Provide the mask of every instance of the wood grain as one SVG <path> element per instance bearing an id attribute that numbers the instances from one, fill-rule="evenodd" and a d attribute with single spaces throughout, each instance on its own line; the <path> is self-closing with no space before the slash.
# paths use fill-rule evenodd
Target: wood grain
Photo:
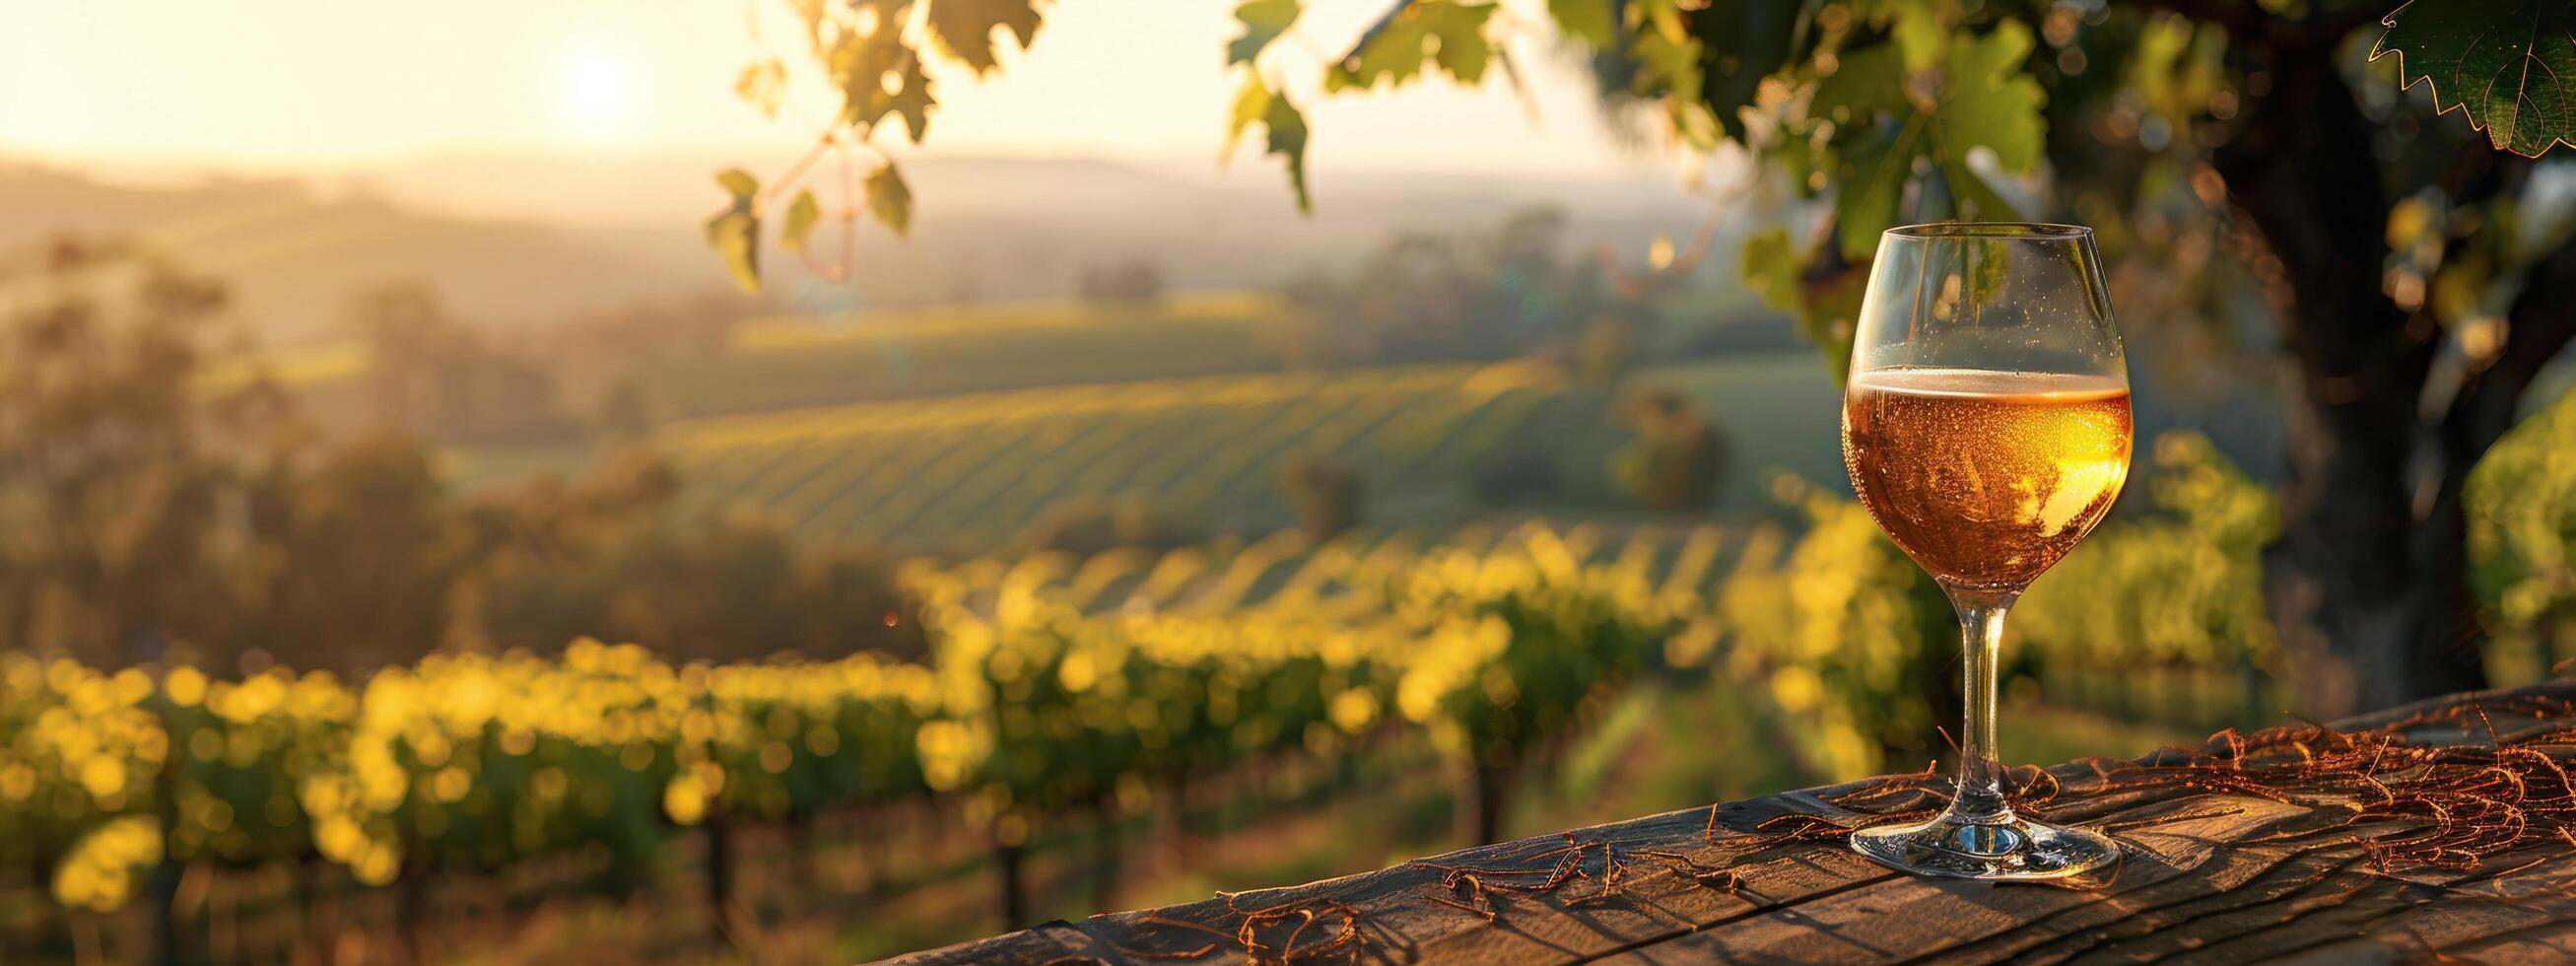
<path id="1" fill-rule="evenodd" d="M 2563 961 L 2576 957 L 2576 848 L 2560 838 L 2537 838 L 2466 869 L 2375 870 L 2358 839 L 2410 830 L 2409 818 L 2352 825 L 2348 812 L 2184 788 L 2087 793 L 2093 767 L 2073 762 L 2049 770 L 2069 787 L 2046 814 L 2103 828 L 2121 842 L 2125 858 L 2115 875 L 2077 887 L 1993 884 L 1901 876 L 1858 857 L 1833 840 L 1767 844 L 1749 834 L 1767 820 L 1796 814 L 1863 820 L 1831 800 L 1880 780 L 1772 795 L 1457 852 L 1375 872 L 1176 906 L 1057 923 L 890 960 L 899 964 L 1271 962 L 1286 948 L 1314 949 L 1343 925 L 1334 902 L 1357 911 L 1355 940 L 1302 962 L 1615 963 L 1742 962 L 2084 962 L 2289 960 L 2320 963 L 2413 962 L 2454 956 L 2481 961 Z M 2407 727 L 2408 739 L 2428 744 L 2476 744 L 2520 738 L 2576 725 L 2563 714 L 2533 711 L 2534 704 L 2576 699 L 2576 684 L 2449 697 L 2338 724 L 2355 731 L 2472 705 L 2487 715 Z M 1571 843 L 1585 843 L 1575 877 L 1546 892 L 1508 893 L 1495 883 L 1535 884 L 1565 861 Z M 1255 952 L 1233 938 L 1249 909 L 1322 912 L 1312 923 L 1295 914 L 1254 930 Z M 1472 870 L 1487 887 L 1490 922 L 1464 886 L 1443 887 L 1445 869 Z M 1614 855 L 1622 881 L 1609 891 L 1606 851 Z M 2576 758 L 2576 747 L 2542 747 L 2561 762 Z"/>

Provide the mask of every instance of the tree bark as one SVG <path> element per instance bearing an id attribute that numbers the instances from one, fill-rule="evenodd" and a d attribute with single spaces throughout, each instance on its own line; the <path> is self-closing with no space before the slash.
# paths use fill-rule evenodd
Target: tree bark
<path id="1" fill-rule="evenodd" d="M 2496 434 L 2467 433 L 2427 454 L 2419 402 L 2437 357 L 2437 326 L 2402 309 L 2382 293 L 2387 201 L 2373 149 L 2373 128 L 2332 63 L 2330 42 L 2267 49 L 2274 92 L 2253 100 L 2241 132 L 2213 156 L 2235 211 L 2258 228 L 2279 269 L 2275 286 L 2283 339 L 2301 384 L 2291 402 L 2291 442 L 2281 537 L 2266 555 L 2266 580 L 2305 711 L 2330 716 L 2485 685 L 2468 591 L 2456 486 Z M 2416 484 L 2428 455 L 2435 488 L 2419 516 Z"/>

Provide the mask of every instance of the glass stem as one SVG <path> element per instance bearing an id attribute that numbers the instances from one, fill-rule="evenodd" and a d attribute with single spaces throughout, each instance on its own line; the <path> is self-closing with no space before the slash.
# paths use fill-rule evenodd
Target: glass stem
<path id="1" fill-rule="evenodd" d="M 1963 694 L 1965 713 L 1960 739 L 1960 763 L 1956 794 L 1946 813 L 1953 819 L 1982 824 L 2008 822 L 2012 816 L 2003 792 L 2004 769 L 1997 750 L 1997 703 L 1999 651 L 2007 614 L 2022 591 L 2018 589 L 1946 587 L 1962 624 L 1964 668 Z"/>

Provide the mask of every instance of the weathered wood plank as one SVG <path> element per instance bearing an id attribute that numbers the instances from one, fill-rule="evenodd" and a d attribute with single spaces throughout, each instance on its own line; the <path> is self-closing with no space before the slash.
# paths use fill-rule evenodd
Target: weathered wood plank
<path id="1" fill-rule="evenodd" d="M 1235 961 L 1315 948 L 1348 928 L 1356 934 L 1326 959 L 1374 962 L 1980 962 L 2008 958 L 2035 962 L 2238 961 L 2276 957 L 2318 962 L 2414 961 L 2451 953 L 2485 959 L 2560 959 L 2576 954 L 2576 838 L 2532 838 L 2465 869 L 2414 866 L 2378 871 L 2362 841 L 2421 832 L 2425 820 L 2392 815 L 2353 825 L 2351 809 L 2330 801 L 2303 805 L 2205 787 L 2102 788 L 2094 767 L 2078 762 L 2049 770 L 2067 790 L 2041 809 L 2053 820 L 2087 822 L 2116 836 L 2127 857 L 2115 875 L 2077 887 L 1991 884 L 1901 876 L 1858 857 L 1834 841 L 1753 834 L 1771 820 L 1803 815 L 1849 824 L 1870 818 L 1834 803 L 1849 794 L 1888 786 L 1873 782 L 1794 792 L 1457 852 L 1377 872 L 1165 908 L 1089 917 L 903 957 L 899 964 Z M 2576 727 L 2576 685 L 2560 683 L 2512 692 L 2459 696 L 2342 723 L 2347 731 L 2404 723 L 2410 741 L 2441 746 L 2526 741 Z M 1255 957 L 1235 933 L 1254 910 L 1274 910 L 1250 932 Z M 2560 762 L 2576 758 L 2576 737 L 2566 745 L 2535 745 Z M 2170 750 L 2139 761 L 2170 766 L 2185 756 Z M 2472 707 L 2482 712 L 2424 722 L 2425 715 Z M 1868 807 L 1910 806 L 1901 795 Z"/>

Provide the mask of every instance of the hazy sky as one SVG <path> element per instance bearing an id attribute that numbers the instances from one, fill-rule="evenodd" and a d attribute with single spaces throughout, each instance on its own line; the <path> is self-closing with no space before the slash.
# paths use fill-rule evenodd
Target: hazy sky
<path id="1" fill-rule="evenodd" d="M 764 120 L 729 93 L 738 69 L 764 49 L 749 36 L 743 0 L 448 0 L 435 4 L 349 0 L 0 0 L 0 155 L 180 166 L 210 164 L 249 169 L 332 169 L 444 149 L 663 151 L 802 142 L 812 132 Z M 1225 70 L 1221 46 L 1236 33 L 1231 0 L 1063 0 L 1051 9 L 1033 51 L 983 83 L 954 68 L 937 78 L 930 151 L 1162 158 L 1213 157 L 1236 82 Z M 1552 39 L 1531 36 L 1515 46 L 1541 94 L 1536 122 L 1499 80 L 1478 92 L 1427 82 L 1394 94 L 1338 98 L 1310 107 L 1314 164 L 1322 168 L 1454 168 L 1495 171 L 1642 171 L 1662 163 L 1616 147 L 1595 117 L 1585 85 L 1549 54 Z M 1322 50 L 1342 50 L 1387 0 L 1315 0 L 1302 30 Z M 756 10 L 774 38 L 788 36 L 790 16 L 778 0 L 760 0 Z M 1319 73 L 1314 60 L 1294 54 L 1280 63 L 1307 79 Z"/>

